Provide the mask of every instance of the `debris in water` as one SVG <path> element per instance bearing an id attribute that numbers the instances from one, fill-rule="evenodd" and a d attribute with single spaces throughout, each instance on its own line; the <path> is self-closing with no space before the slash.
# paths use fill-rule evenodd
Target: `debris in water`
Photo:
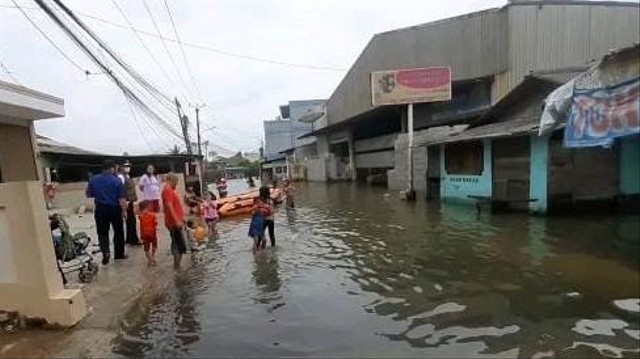
<path id="1" fill-rule="evenodd" d="M 636 298 L 634 299 L 624 299 L 616 300 L 612 303 L 620 309 L 630 312 L 640 313 L 640 299 Z"/>
<path id="2" fill-rule="evenodd" d="M 580 298 L 582 296 L 581 293 L 577 292 L 569 292 L 571 293 L 566 293 L 566 297 L 576 299 L 576 298 Z"/>

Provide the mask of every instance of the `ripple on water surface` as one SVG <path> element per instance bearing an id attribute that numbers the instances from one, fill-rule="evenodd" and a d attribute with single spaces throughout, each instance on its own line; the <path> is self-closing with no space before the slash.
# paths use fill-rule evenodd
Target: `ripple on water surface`
<path id="1" fill-rule="evenodd" d="M 113 353 L 129 356 L 156 357 L 225 356 L 257 357 L 291 356 L 491 357 L 637 357 L 640 337 L 640 295 L 637 257 L 614 251 L 604 238 L 633 238 L 634 218 L 590 218 L 548 219 L 517 215 L 495 216 L 483 213 L 479 218 L 472 207 L 384 200 L 384 191 L 345 184 L 319 185 L 298 184 L 297 206 L 293 211 L 280 208 L 276 214 L 277 247 L 255 254 L 250 250 L 251 242 L 246 236 L 249 219 L 241 218 L 220 222 L 220 238 L 186 261 L 183 271 L 164 278 L 150 277 L 147 288 L 120 324 L 120 335 L 113 341 Z"/>

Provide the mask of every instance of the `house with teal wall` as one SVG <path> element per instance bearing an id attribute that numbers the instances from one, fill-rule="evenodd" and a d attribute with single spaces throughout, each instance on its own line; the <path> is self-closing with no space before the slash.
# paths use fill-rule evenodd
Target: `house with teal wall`
<path id="1" fill-rule="evenodd" d="M 527 211 L 538 214 L 556 213 L 584 209 L 606 211 L 627 210 L 638 211 L 640 200 L 640 136 L 636 135 L 618 138 L 612 147 L 566 148 L 563 144 L 563 130 L 559 129 L 546 136 L 538 136 L 538 128 L 544 100 L 550 92 L 579 73 L 575 69 L 562 72 L 532 74 L 527 77 L 513 91 L 498 102 L 476 123 L 471 124 L 468 129 L 456 135 L 434 141 L 428 145 L 438 147 L 441 178 L 440 187 L 440 198 L 446 202 L 477 203 L 478 200 L 509 209 Z"/>

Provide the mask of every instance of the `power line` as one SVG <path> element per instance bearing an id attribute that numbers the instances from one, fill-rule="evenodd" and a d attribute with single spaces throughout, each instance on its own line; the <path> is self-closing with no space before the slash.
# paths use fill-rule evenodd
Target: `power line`
<path id="1" fill-rule="evenodd" d="M 43 0 L 34 0 L 42 9 L 76 44 L 82 51 L 86 53 L 93 62 L 104 71 L 104 72 L 123 92 L 130 99 L 149 116 L 161 124 L 171 134 L 179 138 L 180 137 L 171 126 L 156 113 L 145 103 L 128 87 L 116 76 L 114 72 L 98 59 L 95 54 L 92 53 L 78 37 L 77 35 L 73 33 Z M 66 11 L 70 11 L 61 4 L 59 0 L 53 0 Z"/>
<path id="2" fill-rule="evenodd" d="M 159 38 L 161 38 L 161 41 L 165 50 L 168 55 L 171 62 L 178 76 L 180 82 L 188 94 L 188 87 L 185 82 L 173 57 L 167 46 L 161 33 L 157 23 L 150 9 L 146 0 L 143 0 L 143 3 L 146 10 L 152 21 L 154 27 L 157 33 Z"/>
<path id="3" fill-rule="evenodd" d="M 6 73 L 11 80 L 16 84 L 22 86 L 22 85 L 13 75 L 11 71 L 6 67 L 2 61 L 0 61 L 0 66 Z"/>
<path id="4" fill-rule="evenodd" d="M 126 14 L 118 4 L 116 0 L 111 0 L 124 19 L 127 23 L 130 29 L 146 51 L 158 67 L 162 73 L 167 79 L 169 84 L 176 88 L 177 88 L 172 78 L 168 74 L 168 73 L 164 68 L 159 61 L 154 55 L 141 37 L 138 31 L 135 30 L 131 22 L 126 15 Z"/>
<path id="5" fill-rule="evenodd" d="M 210 45 L 198 44 L 187 42 L 180 42 L 185 46 L 213 52 L 217 53 L 221 55 L 233 57 L 255 62 L 267 63 L 275 65 L 299 68 L 304 68 L 312 70 L 342 72 L 347 71 L 347 69 L 330 66 L 305 64 L 299 63 L 294 63 L 266 58 L 257 56 L 243 54 L 225 50 Z M 121 24 L 86 13 L 78 13 L 78 15 L 89 18 L 116 27 L 128 29 L 128 26 Z M 132 29 L 141 34 L 167 41 L 178 43 L 179 41 L 175 39 L 136 28 Z M 11 6 L 0 5 L 0 7 L 10 8 Z"/>
<path id="6" fill-rule="evenodd" d="M 137 116 L 131 103 L 129 98 L 128 97 L 123 95 L 128 106 L 130 112 L 134 121 L 134 123 L 138 131 L 138 132 L 144 141 L 151 152 L 155 152 L 150 144 L 142 130 L 139 124 Z"/>
<path id="7" fill-rule="evenodd" d="M 69 57 L 62 49 L 58 47 L 48 35 L 33 21 L 20 5 L 18 5 L 16 1 L 12 0 L 12 1 L 16 8 L 20 10 L 20 11 L 27 19 L 37 30 L 61 55 L 75 67 L 86 74 L 90 74 L 89 70 L 84 69 Z"/>
<path id="8" fill-rule="evenodd" d="M 183 59 L 184 59 L 186 68 L 189 75 L 192 83 L 197 95 L 200 102 L 202 102 L 202 97 L 192 72 L 190 65 L 188 61 L 181 41 L 172 15 L 167 0 L 164 0 L 164 4 L 168 14 L 174 33 L 179 45 Z"/>
<path id="9" fill-rule="evenodd" d="M 153 96 L 157 101 L 171 112 L 173 110 L 170 98 L 165 94 L 158 90 L 155 85 L 152 84 L 131 67 L 112 49 L 104 42 L 67 7 L 59 0 L 53 0 L 63 11 L 68 16 L 85 32 L 119 65 L 137 82 Z"/>

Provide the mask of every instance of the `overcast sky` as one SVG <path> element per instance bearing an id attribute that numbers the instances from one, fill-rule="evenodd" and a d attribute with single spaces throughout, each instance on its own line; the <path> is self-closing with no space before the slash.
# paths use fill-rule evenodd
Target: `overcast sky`
<path id="1" fill-rule="evenodd" d="M 291 100 L 328 98 L 344 75 L 349 68 L 374 34 L 503 5 L 507 0 L 383 1 L 269 1 L 167 0 L 182 42 L 206 46 L 237 54 L 280 62 L 338 69 L 326 70 L 272 64 L 225 55 L 219 52 L 188 46 L 184 50 L 197 84 L 191 82 L 178 45 L 172 42 L 166 43 L 178 69 L 174 67 L 160 39 L 144 34 L 140 35 L 160 64 L 156 64 L 126 24 L 112 0 L 62 0 L 75 12 L 95 16 L 125 27 L 120 27 L 87 17 L 80 17 L 134 68 L 172 97 L 177 95 L 194 103 L 200 102 L 195 87 L 199 89 L 206 107 L 201 112 L 202 128 L 217 127 L 203 133 L 204 139 L 230 150 L 257 150 L 263 137 L 262 122 L 278 115 L 278 106 Z M 22 85 L 60 97 L 65 100 L 66 117 L 36 122 L 37 133 L 80 147 L 116 154 L 166 151 L 176 140 L 158 130 L 153 132 L 142 119 L 135 121 L 121 92 L 105 75 L 86 76 L 56 51 L 14 6 L 11 0 L 0 0 L 0 61 Z M 92 72 L 100 71 L 31 0 L 15 0 L 72 60 Z M 136 28 L 154 34 L 154 26 L 141 0 L 115 0 Z M 163 1 L 146 0 L 163 36 L 175 38 Z M 0 71 L 1 80 L 14 82 L 3 67 Z M 182 86 L 176 71 L 180 71 L 186 85 Z M 190 118 L 194 120 L 193 109 L 188 108 Z"/>

